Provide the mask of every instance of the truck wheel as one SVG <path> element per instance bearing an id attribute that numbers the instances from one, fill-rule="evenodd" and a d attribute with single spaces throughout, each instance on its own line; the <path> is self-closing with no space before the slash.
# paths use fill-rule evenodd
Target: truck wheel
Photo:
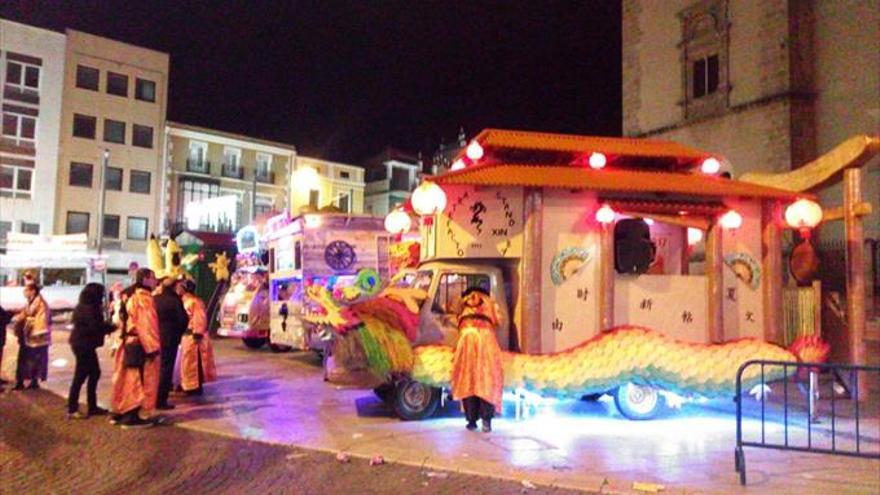
<path id="1" fill-rule="evenodd" d="M 286 345 L 271 343 L 270 341 L 269 346 L 272 352 L 278 353 L 282 353 L 291 351 L 293 347 Z"/>
<path id="2" fill-rule="evenodd" d="M 267 342 L 268 338 L 253 338 L 255 337 L 247 338 L 248 337 L 241 339 L 247 347 L 253 349 L 257 349 L 263 346 Z"/>
<path id="3" fill-rule="evenodd" d="M 436 410 L 440 401 L 440 389 L 409 379 L 404 379 L 396 387 L 392 399 L 392 405 L 397 415 L 402 419 L 406 421 L 421 420 L 431 416 Z"/>
<path id="4" fill-rule="evenodd" d="M 629 383 L 616 389 L 614 393 L 615 405 L 622 415 L 631 420 L 645 420 L 654 418 L 663 408 L 662 398 L 657 389 L 650 386 L 643 386 Z"/>
<path id="5" fill-rule="evenodd" d="M 395 395 L 395 386 L 391 383 L 387 383 L 379 386 L 373 389 L 376 396 L 384 402 L 389 403 L 394 399 Z"/>

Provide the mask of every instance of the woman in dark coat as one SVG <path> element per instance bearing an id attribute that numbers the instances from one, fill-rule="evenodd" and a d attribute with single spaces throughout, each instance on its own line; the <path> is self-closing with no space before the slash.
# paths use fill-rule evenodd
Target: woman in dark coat
<path id="1" fill-rule="evenodd" d="M 76 357 L 75 371 L 68 398 L 68 419 L 84 419 L 90 416 L 107 414 L 106 410 L 98 407 L 96 394 L 97 384 L 100 377 L 100 368 L 96 352 L 97 348 L 103 346 L 105 336 L 114 330 L 114 325 L 105 320 L 103 305 L 105 291 L 103 285 L 96 283 L 88 283 L 80 294 L 78 304 L 74 310 L 73 317 L 73 329 L 70 336 L 69 342 Z M 84 415 L 78 411 L 79 394 L 82 384 L 88 379 L 87 390 L 88 412 Z"/>

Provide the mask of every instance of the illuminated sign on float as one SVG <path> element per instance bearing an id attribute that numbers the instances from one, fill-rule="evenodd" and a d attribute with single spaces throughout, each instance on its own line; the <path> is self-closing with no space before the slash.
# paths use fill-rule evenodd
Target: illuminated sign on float
<path id="1" fill-rule="evenodd" d="M 204 227 L 216 229 L 223 227 L 234 227 L 237 223 L 238 217 L 239 197 L 235 195 L 222 196 L 195 201 L 188 203 L 184 209 L 184 216 L 188 230 L 199 230 Z"/>
<path id="2" fill-rule="evenodd" d="M 259 251 L 261 238 L 255 226 L 249 225 L 239 230 L 236 235 L 236 243 L 238 252 L 242 254 L 255 252 Z"/>

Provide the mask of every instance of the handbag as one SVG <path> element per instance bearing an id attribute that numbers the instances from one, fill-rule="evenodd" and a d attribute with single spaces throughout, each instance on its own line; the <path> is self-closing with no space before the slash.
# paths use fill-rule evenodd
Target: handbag
<path id="1" fill-rule="evenodd" d="M 144 349 L 140 342 L 130 342 L 124 344 L 124 352 L 123 363 L 125 368 L 140 368 L 144 366 L 146 359 L 146 354 Z"/>
<path id="2" fill-rule="evenodd" d="M 23 332 L 25 337 L 25 345 L 29 347 L 42 347 L 50 344 L 50 335 L 48 327 L 36 328 L 35 327 L 33 318 L 30 317 L 25 320 Z"/>

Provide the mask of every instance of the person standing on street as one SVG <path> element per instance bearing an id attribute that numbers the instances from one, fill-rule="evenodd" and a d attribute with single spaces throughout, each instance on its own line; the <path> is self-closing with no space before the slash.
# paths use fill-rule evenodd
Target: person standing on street
<path id="1" fill-rule="evenodd" d="M 473 287 L 463 292 L 458 320 L 460 334 L 453 358 L 452 391 L 454 399 L 461 400 L 467 422 L 467 430 L 477 429 L 477 418 L 482 419 L 482 431 L 491 432 L 491 421 L 496 411 L 500 412 L 502 405 L 503 373 L 501 351 L 495 335 L 498 319 L 498 310 L 495 302 L 483 288 Z"/>
<path id="2" fill-rule="evenodd" d="M 167 401 L 173 385 L 175 363 L 182 338 L 187 329 L 189 322 L 189 317 L 181 299 L 175 289 L 177 281 L 170 277 L 162 278 L 160 291 L 155 297 L 156 310 L 159 317 L 159 326 L 161 346 L 161 373 L 160 377 L 157 408 L 161 410 L 169 410 L 175 407 Z"/>
<path id="3" fill-rule="evenodd" d="M 0 374 L 2 376 L 2 365 L 3 351 L 5 346 L 7 334 L 7 326 L 12 319 L 12 314 L 8 312 L 0 305 Z M 6 381 L 0 376 L 0 393 L 3 392 Z"/>
<path id="4" fill-rule="evenodd" d="M 26 300 L 26 307 L 13 318 L 19 342 L 19 349 L 16 376 L 16 384 L 13 390 L 19 391 L 24 390 L 26 380 L 30 381 L 28 388 L 33 389 L 39 389 L 39 380 L 47 380 L 48 362 L 48 348 L 51 342 L 50 327 L 50 314 L 48 305 L 45 300 L 40 294 L 40 288 L 34 281 L 30 280 L 25 284 L 24 293 Z"/>
<path id="5" fill-rule="evenodd" d="M 76 359 L 75 370 L 68 397 L 68 404 L 67 415 L 68 419 L 85 419 L 91 416 L 105 415 L 108 411 L 97 406 L 97 383 L 101 374 L 96 349 L 104 345 L 105 336 L 114 330 L 114 325 L 105 320 L 103 305 L 105 293 L 104 287 L 97 283 L 88 283 L 80 294 L 78 303 L 73 313 L 73 329 L 70 335 L 69 342 Z M 83 384 L 87 379 L 87 402 L 88 406 L 87 413 L 83 414 L 78 411 L 80 390 Z"/>
<path id="6" fill-rule="evenodd" d="M 177 288 L 189 318 L 189 322 L 187 330 L 183 337 L 181 347 L 181 387 L 187 394 L 201 395 L 204 383 L 214 381 L 216 377 L 216 368 L 213 354 L 213 350 L 208 333 L 208 325 L 205 304 L 194 292 L 196 287 L 194 282 L 190 280 L 185 280 L 178 283 Z"/>
<path id="7" fill-rule="evenodd" d="M 114 417 L 112 421 L 126 428 L 148 427 L 153 425 L 153 415 L 156 408 L 160 368 L 160 348 L 159 325 L 152 294 L 157 282 L 153 271 L 147 268 L 137 270 L 135 286 L 123 292 L 123 300 L 120 308 L 121 334 L 122 343 L 115 355 L 115 367 L 113 375 L 112 406 Z"/>

